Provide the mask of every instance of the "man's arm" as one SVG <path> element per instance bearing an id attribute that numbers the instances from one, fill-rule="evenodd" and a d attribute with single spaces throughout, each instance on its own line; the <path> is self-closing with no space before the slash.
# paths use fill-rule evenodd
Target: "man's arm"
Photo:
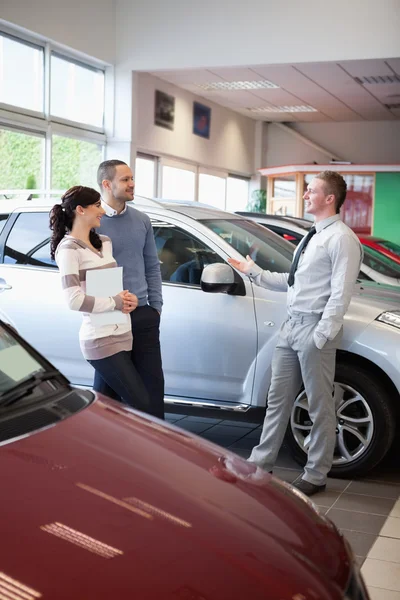
<path id="1" fill-rule="evenodd" d="M 148 303 L 160 313 L 161 312 L 163 302 L 162 295 L 162 283 L 159 259 L 155 242 L 153 229 L 150 220 L 146 224 L 147 231 L 145 244 L 143 252 L 144 259 L 145 273 L 148 289 Z"/>
<path id="2" fill-rule="evenodd" d="M 251 258 L 247 256 L 245 261 L 240 261 L 229 258 L 228 261 L 232 266 L 252 279 L 256 285 L 275 291 L 281 291 L 286 292 L 288 287 L 288 279 L 289 273 L 279 273 L 261 269 L 261 267 L 257 266 Z"/>
<path id="3" fill-rule="evenodd" d="M 359 272 L 363 256 L 361 244 L 350 235 L 343 235 L 336 239 L 332 239 L 332 246 L 328 249 L 332 262 L 331 293 L 320 320 L 314 332 L 314 341 L 318 349 L 322 349 L 328 340 L 334 339 L 339 332 L 343 324 L 344 316 L 347 311 Z"/>

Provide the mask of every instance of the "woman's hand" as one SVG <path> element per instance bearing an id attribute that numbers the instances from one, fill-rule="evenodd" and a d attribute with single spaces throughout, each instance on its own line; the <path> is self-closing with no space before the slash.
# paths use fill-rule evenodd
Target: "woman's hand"
<path id="1" fill-rule="evenodd" d="M 255 263 L 254 262 L 250 257 L 248 254 L 245 261 L 240 261 L 232 258 L 228 258 L 228 262 L 236 269 L 241 272 L 245 274 L 248 274 L 251 270 Z"/>
<path id="2" fill-rule="evenodd" d="M 124 314 L 128 314 L 137 308 L 138 304 L 138 299 L 136 295 L 131 293 L 127 290 L 125 290 L 119 294 L 123 301 L 123 308 L 121 309 Z"/>

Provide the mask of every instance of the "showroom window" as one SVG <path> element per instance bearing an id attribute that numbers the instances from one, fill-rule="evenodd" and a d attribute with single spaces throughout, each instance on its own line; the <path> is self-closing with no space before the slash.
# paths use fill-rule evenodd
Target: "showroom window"
<path id="1" fill-rule="evenodd" d="M 157 160 L 155 157 L 142 155 L 138 155 L 135 164 L 135 194 L 149 198 L 156 197 Z"/>
<path id="2" fill-rule="evenodd" d="M 50 101 L 50 112 L 52 116 L 98 128 L 103 128 L 104 110 L 104 71 L 86 66 L 54 53 L 51 56 L 51 78 Z"/>
<path id="3" fill-rule="evenodd" d="M 199 191 L 198 196 L 199 202 L 207 204 L 219 209 L 223 210 L 225 209 L 226 195 L 226 177 L 201 172 L 199 175 Z"/>
<path id="4" fill-rule="evenodd" d="M 45 142 L 45 135 L 29 133 L 21 130 L 4 128 L 0 127 L 0 189 L 4 190 L 21 189 L 36 189 L 42 187 L 44 182 Z"/>
<path id="5" fill-rule="evenodd" d="M 44 48 L 39 46 L 13 38 L 0 32 L 0 102 L 9 105 L 32 111 L 43 113 L 44 109 Z"/>
<path id="6" fill-rule="evenodd" d="M 232 212 L 243 210 L 246 210 L 249 198 L 249 179 L 230 175 L 227 180 L 226 205 L 226 210 Z"/>
<path id="7" fill-rule="evenodd" d="M 195 168 L 180 168 L 166 164 L 163 164 L 162 169 L 162 190 L 161 197 L 168 200 L 187 201 L 195 201 L 196 179 L 196 175 Z"/>
<path id="8" fill-rule="evenodd" d="M 98 166 L 103 158 L 103 147 L 95 143 L 68 137 L 52 135 L 52 189 L 66 189 L 75 185 L 84 185 L 97 189 L 97 182 L 96 178 Z"/>
<path id="9" fill-rule="evenodd" d="M 21 213 L 18 217 L 7 239 L 4 254 L 4 263 L 11 264 L 37 266 L 57 268 L 55 261 L 50 258 L 50 245 L 49 216 L 47 212 L 41 213 Z"/>
<path id="10" fill-rule="evenodd" d="M 0 191 L 36 189 L 42 194 L 55 188 L 58 195 L 67 188 L 78 183 L 96 187 L 96 173 L 98 165 L 103 159 L 106 140 L 104 129 L 105 97 L 105 68 L 101 68 L 96 64 L 81 61 L 72 54 L 66 55 L 53 44 L 40 41 L 2 25 L 0 33 Z"/>

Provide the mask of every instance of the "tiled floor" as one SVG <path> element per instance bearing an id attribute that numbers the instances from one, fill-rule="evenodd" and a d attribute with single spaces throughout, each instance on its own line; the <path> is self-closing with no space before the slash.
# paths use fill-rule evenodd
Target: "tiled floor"
<path id="1" fill-rule="evenodd" d="M 399 451 L 396 447 L 380 466 L 370 473 L 366 479 L 359 480 L 329 479 L 327 488 L 324 492 L 314 496 L 313 500 L 338 527 L 349 540 L 360 563 L 372 600 L 400 600 L 400 484 Z M 182 428 L 227 448 L 245 458 L 249 456 L 251 449 L 259 440 L 261 428 L 249 423 L 181 415 L 167 414 L 167 420 Z M 290 456 L 287 450 L 283 447 L 273 474 L 290 483 L 300 475 L 301 469 Z"/>

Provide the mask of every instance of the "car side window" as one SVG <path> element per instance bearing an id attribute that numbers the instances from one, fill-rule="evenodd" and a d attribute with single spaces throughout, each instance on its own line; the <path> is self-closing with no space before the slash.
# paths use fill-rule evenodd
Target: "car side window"
<path id="1" fill-rule="evenodd" d="M 288 241 L 292 243 L 297 246 L 304 236 L 298 233 L 283 228 L 269 223 L 266 227 L 275 233 L 276 233 Z"/>
<path id="2" fill-rule="evenodd" d="M 174 283 L 200 286 L 200 281 L 203 268 L 209 264 L 220 262 L 223 263 L 223 259 L 215 252 L 195 237 L 172 224 L 160 221 L 152 220 L 152 223 L 158 255 L 160 262 L 162 281 Z"/>
<path id="3" fill-rule="evenodd" d="M 3 262 L 8 264 L 27 265 L 43 267 L 57 268 L 56 262 L 50 258 L 50 238 L 51 232 L 49 228 L 49 215 L 46 213 L 21 213 L 15 221 L 6 241 Z"/>

